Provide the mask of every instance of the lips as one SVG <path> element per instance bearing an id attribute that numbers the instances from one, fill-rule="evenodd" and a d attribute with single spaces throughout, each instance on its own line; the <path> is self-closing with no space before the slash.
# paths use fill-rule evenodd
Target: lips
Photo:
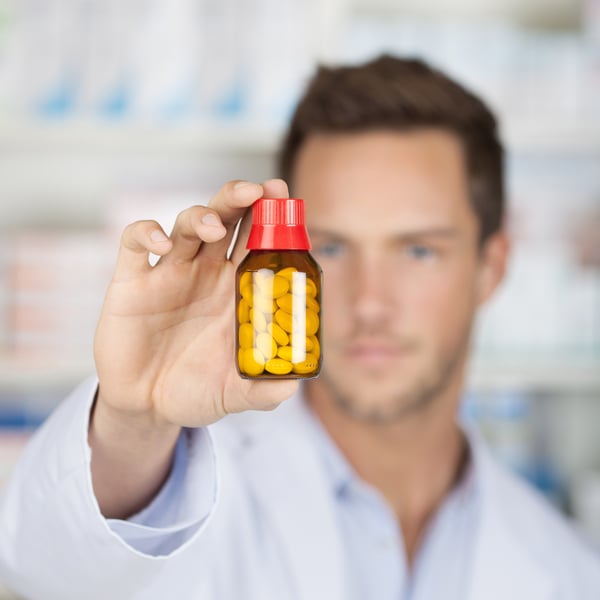
<path id="1" fill-rule="evenodd" d="M 347 356 L 353 361 L 361 364 L 370 365 L 379 365 L 406 357 L 410 352 L 410 345 L 404 345 L 375 342 L 363 342 L 359 343 L 354 343 L 349 346 L 347 350 Z"/>

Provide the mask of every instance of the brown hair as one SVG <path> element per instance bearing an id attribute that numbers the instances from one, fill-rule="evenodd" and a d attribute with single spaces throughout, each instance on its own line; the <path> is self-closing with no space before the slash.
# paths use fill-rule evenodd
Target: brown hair
<path id="1" fill-rule="evenodd" d="M 295 111 L 279 155 L 279 174 L 293 185 L 292 177 L 295 159 L 303 143 L 311 134 L 362 131 L 381 128 L 404 131 L 430 127 L 442 128 L 455 134 L 463 144 L 468 172 L 471 204 L 480 222 L 480 243 L 501 227 L 504 208 L 503 149 L 499 140 L 496 120 L 493 114 L 481 100 L 457 83 L 420 60 L 404 59 L 384 55 L 372 61 L 358 66 L 333 67 L 320 66 Z"/>

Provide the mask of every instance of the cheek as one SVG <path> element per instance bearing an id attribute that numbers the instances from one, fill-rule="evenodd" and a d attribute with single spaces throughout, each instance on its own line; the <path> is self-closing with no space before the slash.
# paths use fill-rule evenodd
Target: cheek
<path id="1" fill-rule="evenodd" d="M 476 305 L 475 280 L 475 274 L 463 266 L 459 268 L 453 268 L 431 273 L 414 281 L 412 285 L 407 286 L 404 297 L 406 303 L 410 303 L 412 316 L 426 327 L 433 330 L 451 330 L 457 327 L 463 328 L 464 323 L 473 313 Z"/>
<path id="2" fill-rule="evenodd" d="M 323 291 L 322 306 L 324 322 L 324 332 L 325 336 L 335 331 L 340 331 L 346 329 L 350 323 L 350 308 L 351 304 L 350 299 L 350 291 L 347 279 L 340 268 L 328 268 L 326 261 L 322 261 L 321 265 L 323 269 Z"/>

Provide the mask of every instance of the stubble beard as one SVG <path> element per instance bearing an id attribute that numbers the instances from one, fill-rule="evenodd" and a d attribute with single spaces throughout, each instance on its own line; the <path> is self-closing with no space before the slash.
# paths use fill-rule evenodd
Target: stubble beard
<path id="1" fill-rule="evenodd" d="M 391 392 L 389 398 L 384 401 L 378 397 L 376 403 L 357 398 L 351 391 L 344 390 L 344 384 L 340 385 L 337 379 L 331 377 L 325 368 L 320 378 L 334 404 L 352 419 L 368 424 L 381 425 L 397 423 L 403 420 L 424 412 L 434 405 L 438 398 L 442 397 L 462 368 L 468 350 L 469 338 L 468 333 L 455 347 L 453 352 L 448 352 L 431 368 L 413 383 L 409 389 Z"/>

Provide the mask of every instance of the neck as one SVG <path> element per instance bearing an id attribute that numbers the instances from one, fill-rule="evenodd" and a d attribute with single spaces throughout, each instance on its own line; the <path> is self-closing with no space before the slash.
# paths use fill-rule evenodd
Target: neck
<path id="1" fill-rule="evenodd" d="M 408 563 L 412 563 L 424 530 L 434 513 L 460 476 L 466 457 L 466 441 L 455 420 L 455 415 L 461 386 L 453 386 L 444 393 L 455 398 L 437 398 L 421 411 L 391 423 L 375 424 L 356 419 L 338 407 L 329 391 L 315 382 L 307 387 L 307 398 L 310 405 L 336 444 L 359 476 L 381 492 L 397 516 L 403 534 Z"/>

